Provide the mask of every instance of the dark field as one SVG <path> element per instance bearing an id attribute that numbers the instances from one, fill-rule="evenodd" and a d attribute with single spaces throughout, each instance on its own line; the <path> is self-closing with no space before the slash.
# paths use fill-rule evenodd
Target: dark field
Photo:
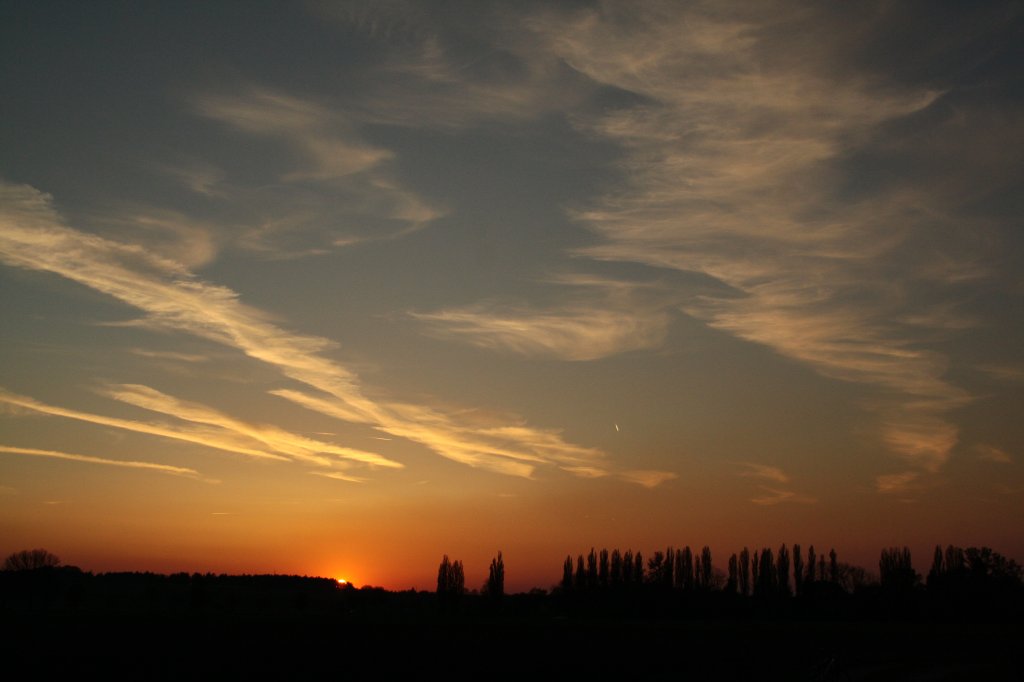
<path id="1" fill-rule="evenodd" d="M 389 592 L 375 588 L 338 588 L 331 580 L 277 576 L 158 576 L 150 574 L 89 575 L 56 571 L 34 575 L 4 574 L 2 614 L 9 627 L 1 648 L 7 668 L 26 666 L 42 677 L 92 674 L 147 679 L 270 677 L 274 678 L 391 679 L 398 675 L 443 675 L 446 679 L 542 677 L 608 679 L 965 680 L 1024 679 L 1023 628 L 1015 606 L 995 613 L 938 608 L 920 593 L 896 601 L 884 595 L 770 602 L 713 593 L 702 598 L 666 599 L 655 593 L 598 599 L 536 593 L 491 599 L 469 594 L 449 601 L 427 592 Z"/>

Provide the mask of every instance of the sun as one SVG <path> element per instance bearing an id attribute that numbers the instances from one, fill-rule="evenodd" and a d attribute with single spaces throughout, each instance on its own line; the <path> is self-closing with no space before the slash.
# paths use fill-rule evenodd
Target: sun
<path id="1" fill-rule="evenodd" d="M 339 586 L 344 586 L 348 584 L 348 580 L 341 578 L 336 578 L 336 581 Z"/>

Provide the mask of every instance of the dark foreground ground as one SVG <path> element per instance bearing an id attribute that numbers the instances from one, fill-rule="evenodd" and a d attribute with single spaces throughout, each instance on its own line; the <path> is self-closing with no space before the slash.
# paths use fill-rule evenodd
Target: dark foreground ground
<path id="1" fill-rule="evenodd" d="M 562 679 L 880 680 L 1024 680 L 1022 627 L 1001 625 L 845 623 L 722 623 L 552 620 L 544 622 L 500 622 L 345 623 L 319 617 L 253 618 L 246 619 L 65 617 L 15 622 L 2 647 L 4 666 L 10 671 L 22 665 L 43 679 L 96 673 L 100 678 L 171 679 L 269 677 L 279 678 L 384 679 L 434 673 L 449 679 L 535 677 Z"/>
<path id="2" fill-rule="evenodd" d="M 432 594 L 339 589 L 328 581 L 281 577 L 125 576 L 7 578 L 0 580 L 0 616 L 5 624 L 0 651 L 4 671 L 26 670 L 40 679 L 94 675 L 102 679 L 412 679 L 500 679 L 735 680 L 1024 680 L 1024 627 L 1015 607 L 998 615 L 928 610 L 926 602 L 908 602 L 892 610 L 889 598 L 875 600 L 868 610 L 855 600 L 807 603 L 792 599 L 774 604 L 723 598 L 666 601 L 662 598 L 574 601 L 554 595 L 517 595 L 497 601 L 469 595 L 447 602 Z"/>

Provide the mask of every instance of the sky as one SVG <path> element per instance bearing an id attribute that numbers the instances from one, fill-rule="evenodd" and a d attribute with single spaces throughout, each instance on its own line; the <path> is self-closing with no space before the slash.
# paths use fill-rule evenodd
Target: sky
<path id="1" fill-rule="evenodd" d="M 909 545 L 922 572 L 935 543 L 981 546 L 1024 560 L 1024 72 L 1024 6 L 1019 2 L 523 2 L 43 2 L 0 3 L 0 554 L 41 546 L 82 569 L 321 574 L 396 589 L 432 589 L 442 554 L 464 561 L 468 586 L 483 584 L 491 557 L 503 551 L 509 590 L 553 585 L 565 556 L 603 547 L 642 551 L 710 545 L 717 565 L 742 548 L 811 543 L 872 569 L 882 547 Z"/>

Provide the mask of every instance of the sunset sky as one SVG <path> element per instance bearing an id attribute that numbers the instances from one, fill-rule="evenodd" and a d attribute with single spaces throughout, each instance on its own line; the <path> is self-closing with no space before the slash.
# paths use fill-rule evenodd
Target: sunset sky
<path id="1" fill-rule="evenodd" d="M 442 553 L 464 562 L 468 587 L 480 587 L 492 556 L 503 551 L 509 589 L 552 586 L 566 554 L 603 547 L 641 550 L 710 545 L 719 567 L 740 548 L 810 543 L 875 570 L 880 547 L 909 544 L 922 572 L 934 544 L 984 545 L 1024 560 L 1024 8 L 1020 2 L 319 2 L 1 2 L 0 7 L 0 554 L 39 546 L 84 569 L 322 574 L 392 588 L 432 588 Z"/>

